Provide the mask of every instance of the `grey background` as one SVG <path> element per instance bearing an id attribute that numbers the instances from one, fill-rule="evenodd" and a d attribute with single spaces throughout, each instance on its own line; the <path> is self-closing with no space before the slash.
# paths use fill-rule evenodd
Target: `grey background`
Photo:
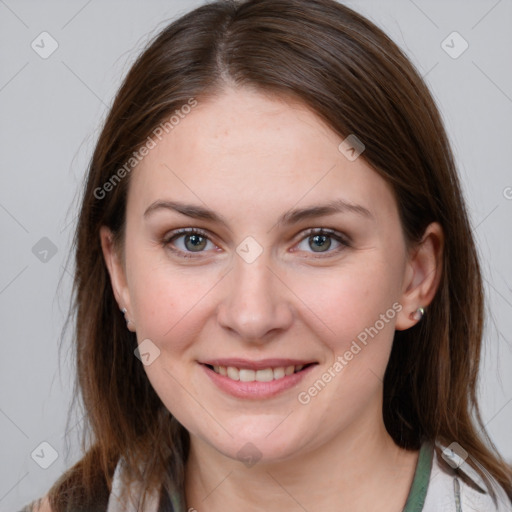
<path id="1" fill-rule="evenodd" d="M 0 226 L 1 230 L 0 275 L 1 348 L 0 369 L 0 511 L 10 511 L 45 493 L 52 483 L 79 458 L 78 443 L 82 417 L 76 414 L 66 433 L 66 417 L 71 397 L 71 363 L 69 334 L 59 358 L 59 337 L 69 302 L 72 268 L 67 260 L 76 218 L 78 192 L 101 124 L 121 80 L 145 42 L 173 18 L 203 3 L 198 1 L 30 1 L 0 0 L 0 164 Z M 512 203 L 512 112 L 512 4 L 511 0 L 469 1 L 373 1 L 359 0 L 346 3 L 381 26 L 407 53 L 427 81 L 442 112 L 455 153 L 485 274 L 487 321 L 480 391 L 482 415 L 495 445 L 512 463 L 512 271 L 510 267 Z M 467 50 L 455 60 L 446 53 L 440 43 L 455 30 L 470 44 Z M 45 30 L 59 43 L 56 52 L 43 60 L 30 45 Z M 47 442 L 57 451 L 57 459 L 45 470 L 39 465 L 51 462 L 51 450 L 41 443 Z M 454 52 L 461 48 L 461 40 L 447 41 Z M 39 241 L 46 236 L 57 251 L 54 255 L 47 240 Z"/>

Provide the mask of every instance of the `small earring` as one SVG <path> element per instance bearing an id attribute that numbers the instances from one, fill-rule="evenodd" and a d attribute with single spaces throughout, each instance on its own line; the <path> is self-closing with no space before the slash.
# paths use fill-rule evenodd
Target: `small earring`
<path id="1" fill-rule="evenodd" d="M 127 327 L 128 327 L 130 323 L 132 323 L 126 316 L 127 310 L 126 308 L 122 308 L 121 311 L 124 314 Z"/>
<path id="2" fill-rule="evenodd" d="M 421 320 L 423 316 L 425 311 L 424 308 L 420 307 L 415 311 L 416 312 L 411 313 L 411 318 L 414 320 L 419 321 Z"/>

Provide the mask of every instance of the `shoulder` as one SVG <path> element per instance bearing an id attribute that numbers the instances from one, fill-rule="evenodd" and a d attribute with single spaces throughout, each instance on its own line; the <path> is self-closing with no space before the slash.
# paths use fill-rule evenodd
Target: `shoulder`
<path id="1" fill-rule="evenodd" d="M 128 469 L 126 460 L 122 455 L 118 461 L 114 472 L 111 489 L 108 501 L 106 512 L 138 512 L 139 509 L 134 505 L 140 501 L 142 494 L 146 493 L 146 504 L 144 508 L 145 512 L 156 512 L 159 510 L 160 496 L 160 489 L 154 489 L 148 492 L 142 482 L 133 480 L 128 477 Z M 143 469 L 142 463 L 139 469 Z M 179 510 L 174 508 L 171 510 Z"/>
<path id="2" fill-rule="evenodd" d="M 19 512 L 53 512 L 49 502 L 48 495 L 43 496 L 43 497 L 31 502 L 20 510 Z"/>
<path id="3" fill-rule="evenodd" d="M 487 490 L 487 487 L 475 470 L 461 459 L 457 459 L 457 454 L 442 445 L 438 445 L 442 451 L 438 450 L 434 451 L 430 478 L 423 510 L 424 512 L 439 511 L 448 512 L 462 510 L 468 510 L 496 512 L 512 512 L 512 503 L 501 486 L 487 473 L 496 498 L 495 501 Z"/>
<path id="4" fill-rule="evenodd" d="M 47 495 L 44 496 L 44 497 L 39 500 L 38 505 L 34 512 L 52 512 L 52 509 Z"/>

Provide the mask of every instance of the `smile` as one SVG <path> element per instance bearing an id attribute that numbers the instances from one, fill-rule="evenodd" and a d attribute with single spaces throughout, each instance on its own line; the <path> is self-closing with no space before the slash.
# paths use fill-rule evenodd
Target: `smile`
<path id="1" fill-rule="evenodd" d="M 235 381 L 250 382 L 256 381 L 261 382 L 267 382 L 284 378 L 284 377 L 300 371 L 307 365 L 293 365 L 271 368 L 271 367 L 259 370 L 241 368 L 233 367 L 235 366 L 207 365 L 218 374 L 225 376 Z"/>
<path id="2" fill-rule="evenodd" d="M 218 360 L 200 363 L 209 379 L 219 389 L 225 393 L 238 398 L 251 399 L 261 399 L 270 398 L 276 395 L 296 386 L 318 363 L 314 362 L 309 363 L 304 361 L 282 360 L 271 360 L 252 362 L 245 360 Z"/>

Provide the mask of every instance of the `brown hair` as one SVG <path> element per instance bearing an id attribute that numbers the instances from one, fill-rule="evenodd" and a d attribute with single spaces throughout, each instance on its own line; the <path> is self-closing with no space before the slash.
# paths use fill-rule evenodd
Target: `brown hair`
<path id="1" fill-rule="evenodd" d="M 383 417 L 389 433 L 400 447 L 417 450 L 423 440 L 457 441 L 512 495 L 511 468 L 502 460 L 487 435 L 479 413 L 476 390 L 480 358 L 484 312 L 482 279 L 476 250 L 454 162 L 439 112 L 424 82 L 402 51 L 375 25 L 352 10 L 332 0 L 251 0 L 211 2 L 190 12 L 166 27 L 139 56 L 122 84 L 106 120 L 89 166 L 74 243 L 76 269 L 72 312 L 76 315 L 75 351 L 77 367 L 76 394 L 79 390 L 87 414 L 83 446 L 85 456 L 56 482 L 49 493 L 53 512 L 105 509 L 115 466 L 122 455 L 133 477 L 142 481 L 148 490 L 182 488 L 189 440 L 187 431 L 168 412 L 153 389 L 139 360 L 133 356 L 137 343 L 135 334 L 128 331 L 112 290 L 100 244 L 99 229 L 104 224 L 114 232 L 116 245 L 122 253 L 129 172 L 112 187 L 107 196 L 98 198 L 98 191 L 112 178 L 161 122 L 193 98 L 199 101 L 221 92 L 226 84 L 247 87 L 278 96 L 300 99 L 342 137 L 354 134 L 367 146 L 362 157 L 391 185 L 397 201 L 405 239 L 409 245 L 419 242 L 428 223 L 439 221 L 445 235 L 441 283 L 424 319 L 411 329 L 396 332 L 384 383 Z M 170 504 L 162 501 L 159 510 L 171 510 Z"/>

